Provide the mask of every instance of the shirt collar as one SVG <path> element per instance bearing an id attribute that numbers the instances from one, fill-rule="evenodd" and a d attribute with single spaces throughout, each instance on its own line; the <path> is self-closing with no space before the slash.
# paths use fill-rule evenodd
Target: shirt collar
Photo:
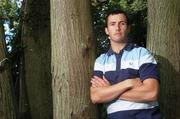
<path id="1" fill-rule="evenodd" d="M 133 47 L 134 45 L 130 43 L 129 43 L 121 50 L 131 51 L 129 50 L 133 49 Z M 115 54 L 115 52 L 111 49 L 113 48 L 110 48 L 107 53 L 108 56 Z"/>

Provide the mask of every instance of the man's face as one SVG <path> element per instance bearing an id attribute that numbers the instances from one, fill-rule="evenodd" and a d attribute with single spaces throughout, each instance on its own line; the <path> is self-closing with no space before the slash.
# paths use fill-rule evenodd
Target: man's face
<path id="1" fill-rule="evenodd" d="M 115 15 L 111 15 L 108 17 L 107 26 L 105 29 L 106 34 L 109 35 L 110 40 L 111 42 L 122 43 L 126 42 L 126 38 L 128 33 L 130 29 L 127 24 L 127 20 L 125 15 L 123 14 L 113 14 Z"/>

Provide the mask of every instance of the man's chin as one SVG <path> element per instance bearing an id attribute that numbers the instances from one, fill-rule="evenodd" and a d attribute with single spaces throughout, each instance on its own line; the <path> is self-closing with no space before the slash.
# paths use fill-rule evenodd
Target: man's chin
<path id="1" fill-rule="evenodd" d="M 122 44 L 127 43 L 127 42 L 123 40 L 124 41 L 120 40 L 114 40 L 110 42 L 112 42 Z"/>
<path id="2" fill-rule="evenodd" d="M 115 42 L 122 43 L 126 43 L 127 42 L 126 39 L 121 39 L 123 38 L 114 40 Z"/>

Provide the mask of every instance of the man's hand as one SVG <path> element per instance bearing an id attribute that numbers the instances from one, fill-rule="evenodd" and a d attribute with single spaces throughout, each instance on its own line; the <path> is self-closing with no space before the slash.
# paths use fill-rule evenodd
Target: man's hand
<path id="1" fill-rule="evenodd" d="M 103 79 L 99 77 L 95 76 L 92 78 L 91 77 L 91 81 L 92 85 L 90 85 L 94 88 L 101 87 L 106 87 L 111 85 L 107 79 L 103 76 Z"/>

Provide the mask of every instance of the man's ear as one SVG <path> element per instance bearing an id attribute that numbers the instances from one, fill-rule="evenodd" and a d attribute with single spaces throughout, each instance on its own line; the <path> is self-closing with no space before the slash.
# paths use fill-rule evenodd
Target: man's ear
<path id="1" fill-rule="evenodd" d="M 105 27 L 105 32 L 108 36 L 109 34 L 107 27 Z"/>

